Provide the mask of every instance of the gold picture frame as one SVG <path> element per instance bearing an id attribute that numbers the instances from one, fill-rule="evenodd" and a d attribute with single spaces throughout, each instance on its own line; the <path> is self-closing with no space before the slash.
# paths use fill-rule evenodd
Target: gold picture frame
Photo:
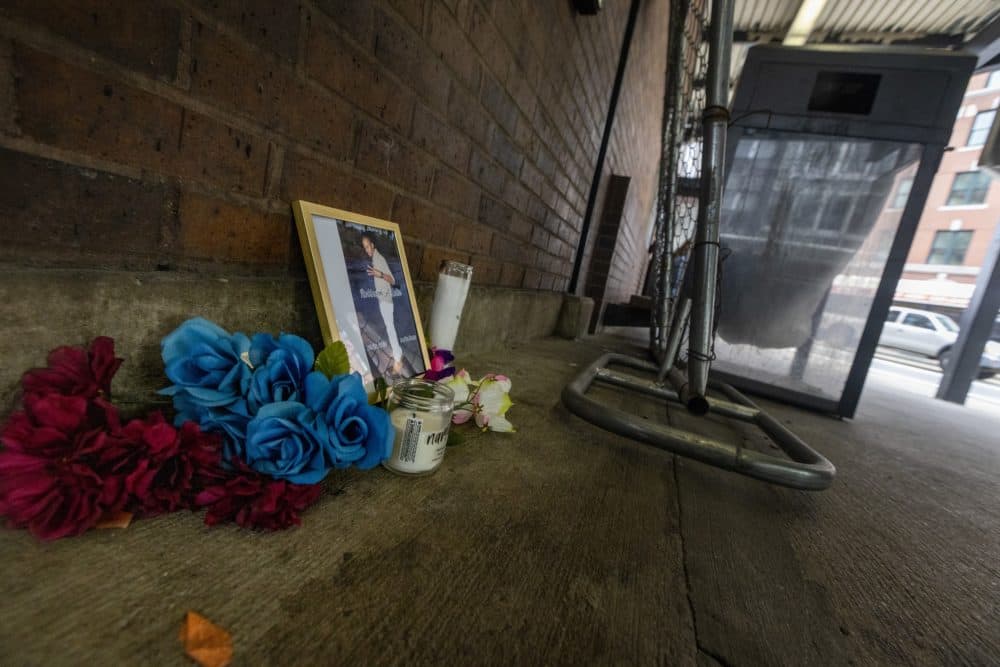
<path id="1" fill-rule="evenodd" d="M 394 381 L 422 373 L 431 366 L 399 226 L 392 222 L 314 203 L 298 200 L 291 203 L 323 338 L 326 345 L 338 340 L 345 342 L 352 369 L 360 374 L 369 393 L 373 392 L 375 380 L 381 377 L 391 386 Z"/>

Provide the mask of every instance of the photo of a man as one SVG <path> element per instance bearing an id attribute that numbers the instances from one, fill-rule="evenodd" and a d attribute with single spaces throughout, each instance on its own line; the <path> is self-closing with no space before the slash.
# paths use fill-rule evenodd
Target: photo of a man
<path id="1" fill-rule="evenodd" d="M 337 226 L 346 266 L 346 272 L 354 305 L 354 318 L 357 322 L 362 347 L 373 377 L 385 379 L 388 384 L 424 371 L 425 367 L 408 289 L 394 231 L 337 219 Z"/>
<path id="2" fill-rule="evenodd" d="M 377 249 L 374 236 L 368 232 L 361 234 L 361 243 L 372 263 L 366 269 L 368 275 L 373 278 L 375 293 L 391 349 L 393 362 L 392 371 L 398 375 L 402 367 L 402 352 L 395 325 L 392 289 L 396 282 L 388 263 L 385 258 Z"/>
<path id="3" fill-rule="evenodd" d="M 430 363 L 423 335 L 399 226 L 392 222 L 304 201 L 294 201 L 293 209 L 324 343 L 343 342 L 351 371 L 359 374 L 368 393 L 373 394 L 381 380 L 390 386 L 401 380 L 411 378 L 426 371 Z"/>

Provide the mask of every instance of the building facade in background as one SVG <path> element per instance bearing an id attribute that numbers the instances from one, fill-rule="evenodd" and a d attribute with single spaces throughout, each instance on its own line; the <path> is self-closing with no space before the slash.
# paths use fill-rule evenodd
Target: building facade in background
<path id="1" fill-rule="evenodd" d="M 980 155 L 1000 104 L 1000 70 L 973 76 L 956 119 L 950 143 L 952 150 L 946 152 L 932 185 L 896 293 L 896 301 L 921 304 L 944 310 L 961 311 L 968 305 L 979 270 L 983 263 L 995 230 L 1000 221 L 1000 182 L 993 181 L 987 172 L 978 168 Z M 890 202 L 890 208 L 904 206 L 913 177 L 900 180 Z"/>

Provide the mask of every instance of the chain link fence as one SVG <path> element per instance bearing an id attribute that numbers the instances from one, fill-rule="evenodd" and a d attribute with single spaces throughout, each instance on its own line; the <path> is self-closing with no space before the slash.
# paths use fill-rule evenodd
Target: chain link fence
<path id="1" fill-rule="evenodd" d="M 671 316 L 669 305 L 676 296 L 689 258 L 696 227 L 701 169 L 703 134 L 702 116 L 706 102 L 706 80 L 709 56 L 708 27 L 712 0 L 671 0 L 671 14 L 667 78 L 656 219 L 653 293 L 654 313 L 651 332 L 654 351 L 663 349 L 667 326 Z M 688 347 L 685 343 L 681 348 L 682 359 Z M 661 253 L 668 253 L 670 258 L 664 258 Z M 664 298 L 668 290 L 671 298 Z"/>

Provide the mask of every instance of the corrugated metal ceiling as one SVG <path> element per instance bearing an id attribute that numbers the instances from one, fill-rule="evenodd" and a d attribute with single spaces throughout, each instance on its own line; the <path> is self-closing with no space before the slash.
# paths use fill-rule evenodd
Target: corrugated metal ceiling
<path id="1" fill-rule="evenodd" d="M 810 41 L 889 41 L 919 39 L 929 36 L 949 36 L 958 41 L 969 39 L 1000 13 L 1000 0 L 828 0 L 816 23 Z M 735 30 L 769 39 L 780 39 L 791 25 L 800 4 L 800 0 L 737 0 L 735 10 Z"/>
<path id="2" fill-rule="evenodd" d="M 736 29 L 750 32 L 771 33 L 784 32 L 791 25 L 801 0 L 756 0 L 746 1 L 736 0 L 734 20 Z"/>

